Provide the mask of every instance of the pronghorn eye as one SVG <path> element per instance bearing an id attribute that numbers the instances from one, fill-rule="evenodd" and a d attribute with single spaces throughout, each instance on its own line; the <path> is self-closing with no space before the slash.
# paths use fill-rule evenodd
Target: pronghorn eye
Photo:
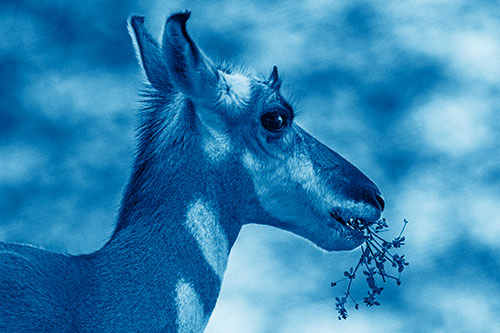
<path id="1" fill-rule="evenodd" d="M 268 130 L 272 132 L 278 132 L 282 130 L 285 127 L 286 123 L 285 119 L 277 112 L 272 112 L 264 114 L 261 118 L 261 122 L 264 127 Z"/>

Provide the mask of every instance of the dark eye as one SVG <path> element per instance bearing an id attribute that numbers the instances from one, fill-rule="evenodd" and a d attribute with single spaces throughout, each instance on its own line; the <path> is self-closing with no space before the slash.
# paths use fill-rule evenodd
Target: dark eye
<path id="1" fill-rule="evenodd" d="M 268 130 L 272 132 L 278 132 L 282 130 L 286 125 L 286 122 L 284 118 L 277 112 L 272 112 L 264 114 L 261 118 L 261 122 L 264 127 Z"/>

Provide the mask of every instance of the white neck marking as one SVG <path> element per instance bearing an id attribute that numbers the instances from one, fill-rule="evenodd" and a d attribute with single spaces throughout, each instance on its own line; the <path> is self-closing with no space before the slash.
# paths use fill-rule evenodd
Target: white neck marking
<path id="1" fill-rule="evenodd" d="M 178 313 L 177 318 L 177 322 L 178 332 L 203 332 L 208 321 L 208 319 L 203 310 L 203 306 L 197 293 L 192 284 L 187 282 L 183 279 L 180 279 L 176 285 L 176 301 Z"/>
<path id="2" fill-rule="evenodd" d="M 201 199 L 197 199 L 188 209 L 186 217 L 186 227 L 193 236 L 202 252 L 205 259 L 222 281 L 223 276 L 226 268 L 229 252 L 229 247 L 227 238 L 224 232 L 218 222 L 214 212 L 208 204 Z"/>

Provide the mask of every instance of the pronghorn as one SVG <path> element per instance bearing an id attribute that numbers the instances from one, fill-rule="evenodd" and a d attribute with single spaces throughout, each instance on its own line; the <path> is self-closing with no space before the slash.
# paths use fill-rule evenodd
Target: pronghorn
<path id="1" fill-rule="evenodd" d="M 129 19 L 129 30 L 147 80 L 146 107 L 142 110 L 135 164 L 123 198 L 115 230 L 108 242 L 94 253 L 75 256 L 52 252 L 26 245 L 0 243 L 0 331 L 92 332 L 102 331 L 125 332 L 133 331 L 198 332 L 203 331 L 217 301 L 230 251 L 243 225 L 250 223 L 266 224 L 290 231 L 307 239 L 326 251 L 350 250 L 360 245 L 364 239 L 342 222 L 353 218 L 369 221 L 378 221 L 385 204 L 377 186 L 355 167 L 295 124 L 293 109 L 280 93 L 281 81 L 275 66 L 269 78 L 259 78 L 242 71 L 214 64 L 197 46 L 185 29 L 190 12 L 173 14 L 167 19 L 161 45 L 145 30 L 143 17 L 134 16 Z"/>

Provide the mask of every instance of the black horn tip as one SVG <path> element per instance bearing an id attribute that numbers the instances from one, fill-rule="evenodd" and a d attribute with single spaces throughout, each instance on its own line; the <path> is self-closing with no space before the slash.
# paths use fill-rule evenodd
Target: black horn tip
<path id="1" fill-rule="evenodd" d="M 271 81 L 277 81 L 279 79 L 278 76 L 278 69 L 276 65 L 274 65 L 272 71 L 270 78 Z"/>
<path id="2" fill-rule="evenodd" d="M 279 78 L 277 66 L 275 65 L 273 68 L 271 75 L 269 77 L 268 82 L 271 87 L 272 88 L 278 91 L 281 85 L 281 81 Z"/>

